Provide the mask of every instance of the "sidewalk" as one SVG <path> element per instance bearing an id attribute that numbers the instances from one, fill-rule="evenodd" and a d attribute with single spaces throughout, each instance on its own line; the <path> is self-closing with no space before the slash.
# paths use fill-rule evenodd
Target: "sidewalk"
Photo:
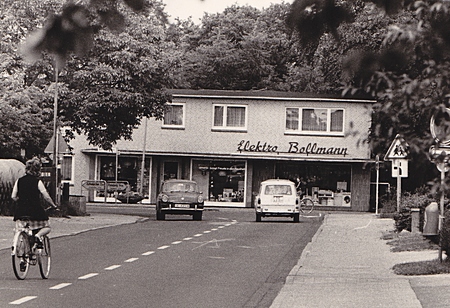
<path id="1" fill-rule="evenodd" d="M 54 238 L 68 235 L 72 235 L 87 231 L 116 225 L 130 224 L 147 218 L 136 216 L 108 214 L 93 213 L 88 216 L 69 216 L 72 218 L 62 218 L 50 217 L 50 226 L 52 227 L 52 231 L 49 237 Z M 14 230 L 15 223 L 12 216 L 0 216 L 0 249 L 10 249 L 11 247 Z"/>
<path id="2" fill-rule="evenodd" d="M 370 213 L 333 213 L 327 215 L 323 223 L 310 243 L 305 248 L 298 263 L 292 270 L 288 276 L 285 284 L 273 303 L 271 308 L 302 307 L 400 307 L 404 308 L 425 307 L 450 307 L 450 275 L 418 276 L 410 277 L 395 275 L 390 268 L 397 263 L 436 259 L 437 251 L 406 252 L 392 253 L 386 241 L 381 239 L 382 232 L 393 230 L 393 219 L 381 219 Z"/>

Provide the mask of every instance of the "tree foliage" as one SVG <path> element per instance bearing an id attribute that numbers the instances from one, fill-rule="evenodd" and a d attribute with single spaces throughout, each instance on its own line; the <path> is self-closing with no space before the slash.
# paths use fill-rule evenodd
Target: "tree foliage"
<path id="1" fill-rule="evenodd" d="M 140 122 L 142 117 L 160 117 L 165 103 L 171 98 L 163 89 L 171 86 L 170 79 L 174 58 L 166 52 L 165 30 L 167 21 L 162 2 L 158 0 L 145 3 L 141 0 L 111 1 L 104 0 L 69 2 L 65 4 L 55 0 L 6 0 L 0 4 L 0 31 L 3 35 L 0 47 L 0 86 L 2 90 L 0 98 L 0 123 L 4 134 L 0 139 L 1 157 L 19 157 L 20 149 L 26 149 L 26 156 L 41 154 L 52 135 L 55 70 L 59 75 L 58 92 L 58 114 L 59 124 L 69 127 L 66 137 L 71 137 L 75 133 L 85 133 L 92 144 L 109 150 L 119 138 L 131 138 L 131 132 Z M 26 44 L 21 46 L 26 60 L 33 59 L 33 64 L 26 63 L 18 48 L 26 38 Z"/>

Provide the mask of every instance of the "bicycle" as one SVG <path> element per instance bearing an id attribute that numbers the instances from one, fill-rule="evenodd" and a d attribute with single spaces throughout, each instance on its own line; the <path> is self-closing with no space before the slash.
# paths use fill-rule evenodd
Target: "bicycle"
<path id="1" fill-rule="evenodd" d="M 304 214 L 307 213 L 305 214 L 311 213 L 314 209 L 314 201 L 310 198 L 306 197 L 300 200 L 300 212 Z"/>
<path id="2" fill-rule="evenodd" d="M 39 265 L 40 272 L 42 279 L 47 279 L 49 276 L 51 265 L 51 257 L 50 240 L 45 234 L 42 239 L 42 248 L 38 246 L 35 240 L 35 235 L 39 230 L 32 230 L 30 227 L 30 217 L 22 217 L 21 220 L 26 221 L 25 227 L 21 228 L 21 230 L 16 230 L 16 233 L 14 237 L 12 248 L 12 264 L 14 273 L 17 279 L 21 280 L 25 279 L 28 273 L 30 265 Z"/>

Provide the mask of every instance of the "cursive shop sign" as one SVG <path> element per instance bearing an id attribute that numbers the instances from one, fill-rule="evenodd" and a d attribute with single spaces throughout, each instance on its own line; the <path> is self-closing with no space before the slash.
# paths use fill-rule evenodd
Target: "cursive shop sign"
<path id="1" fill-rule="evenodd" d="M 262 153 L 271 153 L 278 154 L 282 153 L 295 154 L 299 154 L 308 156 L 311 155 L 333 155 L 344 156 L 348 155 L 348 149 L 344 147 L 332 147 L 334 146 L 326 147 L 320 146 L 316 143 L 301 144 L 298 142 L 288 142 L 285 147 L 280 146 L 276 145 L 270 145 L 269 143 L 260 141 L 253 143 L 247 140 L 241 140 L 237 147 L 237 151 L 241 153 L 245 152 Z"/>

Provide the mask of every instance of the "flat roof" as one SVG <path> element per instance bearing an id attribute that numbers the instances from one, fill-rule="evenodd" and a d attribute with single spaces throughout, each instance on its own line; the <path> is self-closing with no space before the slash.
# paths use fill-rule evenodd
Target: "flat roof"
<path id="1" fill-rule="evenodd" d="M 221 90 L 201 89 L 197 90 L 189 89 L 168 89 L 167 91 L 175 98 L 204 98 L 243 99 L 266 100 L 290 100 L 288 101 L 296 100 L 300 101 L 304 100 L 311 101 L 343 101 L 359 103 L 375 103 L 376 100 L 366 97 L 350 97 L 352 96 L 344 97 L 339 97 L 339 95 L 321 94 L 311 93 L 291 92 L 260 90 L 251 90 L 247 91 L 237 90 Z"/>

